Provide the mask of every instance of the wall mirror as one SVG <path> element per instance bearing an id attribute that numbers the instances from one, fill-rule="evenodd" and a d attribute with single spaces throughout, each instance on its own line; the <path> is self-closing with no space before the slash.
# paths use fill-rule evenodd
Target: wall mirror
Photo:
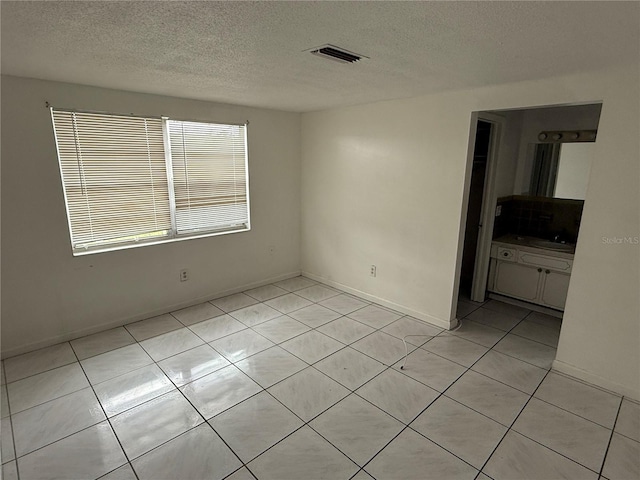
<path id="1" fill-rule="evenodd" d="M 579 143 L 538 143 L 530 144 L 528 151 L 533 158 L 528 192 L 522 192 L 522 194 L 557 198 L 585 200 L 587 184 L 595 147 L 594 142 L 581 142 Z"/>

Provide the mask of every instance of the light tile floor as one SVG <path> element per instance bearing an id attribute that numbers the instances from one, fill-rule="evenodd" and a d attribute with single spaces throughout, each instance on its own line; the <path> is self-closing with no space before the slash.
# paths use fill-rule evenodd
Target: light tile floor
<path id="1" fill-rule="evenodd" d="M 629 400 L 550 371 L 560 329 L 559 319 L 491 300 L 483 304 L 460 300 L 458 312 L 465 317 L 459 330 L 448 332 L 300 276 L 2 361 L 2 477 L 6 479 L 142 479 L 159 480 L 208 479 L 340 480 L 475 479 L 640 479 L 640 405 Z M 401 369 L 404 354 L 403 335 L 413 335 L 409 340 L 406 368 Z"/>

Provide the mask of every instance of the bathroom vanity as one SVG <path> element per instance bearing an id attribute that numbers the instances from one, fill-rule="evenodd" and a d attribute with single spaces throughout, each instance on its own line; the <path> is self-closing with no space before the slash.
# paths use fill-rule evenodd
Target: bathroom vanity
<path id="1" fill-rule="evenodd" d="M 563 311 L 566 300 L 575 249 L 575 245 L 558 243 L 537 238 L 512 235 L 507 235 L 492 241 L 488 287 L 488 291 L 496 294 L 521 300 L 557 310 Z"/>

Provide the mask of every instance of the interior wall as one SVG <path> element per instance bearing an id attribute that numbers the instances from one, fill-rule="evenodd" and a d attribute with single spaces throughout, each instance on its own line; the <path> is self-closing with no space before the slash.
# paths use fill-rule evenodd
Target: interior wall
<path id="1" fill-rule="evenodd" d="M 302 114 L 302 270 L 311 276 L 370 296 L 422 319 L 444 326 L 451 325 L 458 256 L 464 236 L 464 201 L 471 112 L 553 105 L 604 102 L 593 164 L 555 368 L 640 399 L 639 244 L 609 244 L 603 239 L 613 237 L 637 237 L 639 229 L 639 153 L 638 65 L 631 68 L 510 84 Z M 369 277 L 369 266 L 377 265 L 377 277 Z"/>
<path id="2" fill-rule="evenodd" d="M 502 128 L 496 164 L 495 189 L 496 198 L 513 194 L 512 193 L 515 180 L 522 133 L 522 124 L 524 112 L 520 110 L 501 112 L 496 114 L 504 119 Z"/>
<path id="3" fill-rule="evenodd" d="M 2 354 L 6 356 L 168 311 L 240 289 L 298 273 L 300 269 L 300 114 L 125 92 L 22 78 L 2 76 L 2 202 Z M 248 135 L 251 217 L 252 231 L 76 257 L 72 255 L 61 182 L 49 110 L 45 106 L 46 101 L 58 107 L 143 115 L 167 115 L 175 118 L 238 124 L 249 119 Z M 179 270 L 188 268 L 190 277 L 187 282 L 179 282 Z"/>

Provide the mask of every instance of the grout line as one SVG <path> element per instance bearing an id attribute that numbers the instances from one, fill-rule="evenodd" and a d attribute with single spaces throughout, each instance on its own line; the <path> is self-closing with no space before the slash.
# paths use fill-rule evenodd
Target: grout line
<path id="1" fill-rule="evenodd" d="M 615 431 L 615 427 L 621 410 L 623 398 L 621 398 L 618 407 L 613 425 L 605 451 L 600 468 L 598 472 L 599 478 L 602 477 L 604 468 L 608 455 L 611 444 Z"/>
<path id="2" fill-rule="evenodd" d="M 227 361 L 230 363 L 227 365 L 196 379 L 191 381 L 184 385 L 182 387 L 207 376 L 214 374 L 222 369 L 232 365 L 249 379 L 253 382 L 257 384 L 261 389 L 261 390 L 238 402 L 224 410 L 218 413 L 209 419 L 210 420 L 226 412 L 244 402 L 258 395 L 263 392 L 265 392 L 273 398 L 282 405 L 295 416 L 299 418 L 296 414 L 279 400 L 273 396 L 270 391 L 263 387 L 254 380 L 248 375 L 235 365 L 236 364 L 251 357 L 259 354 L 275 346 L 282 348 L 282 344 L 307 333 L 313 331 L 317 331 L 321 334 L 326 335 L 334 340 L 336 340 L 343 345 L 340 349 L 325 356 L 310 364 L 303 359 L 299 359 L 304 362 L 306 366 L 302 369 L 288 376 L 269 386 L 268 388 L 278 384 L 307 369 L 310 367 L 328 378 L 333 381 L 341 385 L 338 381 L 334 379 L 330 376 L 319 370 L 315 366 L 316 364 L 347 348 L 348 347 L 361 354 L 366 356 L 383 365 L 385 368 L 377 374 L 359 386 L 354 390 L 350 388 L 343 385 L 349 393 L 344 397 L 341 398 L 337 401 L 333 403 L 328 407 L 323 410 L 308 421 L 301 419 L 303 423 L 300 427 L 296 429 L 261 453 L 255 457 L 245 464 L 239 457 L 235 452 L 215 429 L 197 408 L 193 404 L 185 395 L 182 391 L 180 386 L 179 388 L 172 379 L 167 376 L 169 380 L 180 393 L 189 403 L 196 411 L 204 421 L 216 434 L 234 454 L 241 462 L 242 466 L 237 469 L 229 475 L 233 475 L 236 472 L 245 467 L 254 478 L 257 478 L 249 468 L 247 464 L 264 454 L 276 445 L 283 441 L 294 433 L 298 431 L 305 426 L 308 426 L 311 430 L 315 432 L 319 435 L 326 441 L 344 455 L 352 461 L 351 458 L 334 445 L 321 434 L 314 429 L 309 423 L 314 420 L 341 402 L 352 394 L 356 395 L 360 398 L 366 401 L 387 415 L 389 415 L 393 418 L 395 418 L 383 409 L 373 404 L 366 399 L 357 394 L 356 391 L 361 388 L 365 385 L 384 373 L 388 370 L 391 369 L 399 373 L 405 374 L 406 377 L 417 382 L 422 385 L 431 389 L 432 389 L 439 394 L 422 410 L 417 414 L 419 415 L 414 416 L 412 420 L 405 424 L 402 420 L 400 423 L 404 426 L 397 435 L 396 435 L 388 442 L 374 455 L 361 467 L 356 463 L 352 462 L 359 467 L 358 471 L 353 475 L 357 475 L 359 471 L 364 471 L 364 466 L 371 462 L 374 458 L 402 433 L 409 428 L 413 431 L 417 433 L 425 438 L 429 441 L 437 445 L 437 443 L 425 436 L 416 431 L 410 426 L 415 420 L 417 418 L 421 415 L 437 400 L 444 395 L 447 390 L 453 385 L 479 361 L 490 351 L 496 346 L 498 342 L 497 342 L 490 347 L 480 344 L 483 348 L 487 349 L 484 354 L 479 357 L 476 361 L 471 364 L 471 366 L 467 367 L 463 365 L 460 365 L 461 367 L 465 368 L 464 372 L 457 377 L 443 392 L 439 392 L 428 385 L 414 378 L 395 368 L 394 367 L 401 359 L 397 361 L 394 361 L 391 365 L 387 365 L 381 362 L 377 359 L 371 356 L 352 347 L 352 345 L 369 336 L 373 335 L 374 333 L 381 332 L 386 334 L 395 339 L 399 339 L 396 337 L 383 331 L 383 329 L 403 318 L 411 316 L 399 314 L 400 316 L 387 324 L 380 327 L 373 327 L 363 322 L 359 322 L 359 321 L 348 316 L 349 315 L 357 311 L 368 307 L 369 306 L 379 306 L 374 303 L 368 303 L 368 304 L 360 308 L 353 311 L 346 315 L 343 315 L 339 312 L 335 312 L 343 316 L 341 316 L 336 319 L 331 320 L 315 327 L 311 327 L 303 322 L 300 322 L 310 329 L 306 331 L 287 339 L 282 342 L 274 342 L 274 345 L 273 345 L 267 349 L 260 351 L 236 361 L 235 362 L 230 360 L 223 354 L 219 352 L 212 346 L 210 344 L 218 340 L 238 333 L 246 330 L 250 330 L 254 333 L 263 337 L 265 337 L 255 330 L 254 331 L 254 327 L 268 322 L 269 321 L 274 319 L 267 320 L 267 322 L 262 322 L 258 324 L 251 326 L 247 325 L 242 322 L 247 328 L 239 331 L 228 334 L 213 340 L 211 342 L 207 342 L 189 328 L 192 326 L 202 322 L 195 323 L 189 326 L 185 325 L 176 318 L 176 320 L 187 328 L 199 338 L 203 340 L 205 344 L 209 346 L 212 350 L 218 354 Z M 318 330 L 320 328 L 330 323 L 345 317 L 353 321 L 355 321 L 374 329 L 373 331 L 358 339 L 353 342 L 346 344 L 340 340 L 334 338 Z M 279 316 L 286 316 L 294 320 L 299 322 L 300 321 L 290 316 L 290 314 L 302 309 L 309 307 L 313 305 L 317 305 L 328 309 L 334 311 L 328 307 L 325 307 L 319 303 L 323 301 L 328 300 L 337 296 L 344 293 L 337 290 L 336 291 L 340 292 L 335 295 L 322 299 L 318 302 L 308 299 L 306 300 L 312 301 L 311 305 L 309 305 L 285 314 L 281 312 L 277 312 L 282 314 Z M 128 464 L 131 465 L 131 461 L 129 460 L 127 455 L 123 448 L 119 438 L 116 433 L 111 424 L 111 420 L 106 414 L 99 399 L 95 393 L 94 386 L 89 381 L 89 385 L 97 399 L 105 415 L 106 420 L 108 421 L 111 428 L 115 435 L 118 442 L 128 461 Z M 174 437 L 146 452 L 135 458 L 140 458 L 148 453 L 165 444 L 184 434 L 189 432 L 194 429 L 199 427 L 203 424 L 202 423 Z M 411 346 L 408 348 L 414 348 L 408 353 L 410 354 L 414 352 L 419 348 L 423 347 L 436 336 L 440 336 L 442 334 L 446 332 L 446 330 L 442 330 L 439 334 L 433 336 L 423 343 L 417 346 L 416 345 L 408 344 Z M 484 468 L 491 457 L 495 451 L 504 439 L 505 435 L 512 429 L 509 426 L 503 437 L 498 443 L 481 468 Z M 525 392 L 523 392 L 529 396 L 529 398 L 516 417 L 510 426 L 514 426 L 513 425 L 524 409 L 533 397 L 533 394 L 530 395 Z M 514 328 L 522 322 L 527 316 L 531 314 L 531 312 L 522 319 L 501 337 L 501 339 L 505 338 L 510 332 Z M 430 351 L 424 349 L 427 353 L 435 355 L 440 357 L 457 365 L 459 365 L 454 361 Z M 199 345 L 188 349 L 182 352 L 177 353 L 166 358 L 173 357 L 202 346 L 203 345 Z M 131 408 L 135 408 L 148 402 L 158 398 L 167 393 L 154 397 L 155 398 L 146 401 Z M 159 368 L 164 372 L 161 368 L 158 362 L 151 358 L 152 364 L 157 366 Z M 259 305 L 261 304 L 266 305 L 266 301 L 272 300 L 273 299 L 268 299 L 264 301 L 258 301 L 258 303 L 253 305 Z M 477 342 L 474 342 L 463 337 L 457 337 L 462 340 L 469 341 L 472 343 L 477 344 Z M 78 359 L 78 363 L 81 367 L 85 376 L 88 380 L 88 378 L 81 363 L 80 363 Z M 294 354 L 285 349 L 283 349 L 289 353 L 296 358 L 300 358 Z M 292 293 L 293 295 L 294 291 L 289 291 L 287 289 L 283 289 L 288 291 L 284 295 Z M 134 337 L 135 342 L 140 346 L 141 341 L 137 341 Z M 449 452 L 458 458 L 460 458 L 454 452 Z M 313 286 L 318 285 L 322 286 L 322 284 L 316 282 Z M 298 289 L 298 291 L 310 287 L 309 286 Z M 77 355 L 71 346 L 73 352 L 77 360 Z M 495 381 L 502 383 L 501 381 L 488 377 Z M 232 312 L 224 312 L 225 315 L 228 315 Z M 547 371 L 544 378 L 549 374 L 549 369 Z M 130 333 L 126 327 L 127 326 L 123 326 L 128 333 Z M 489 328 L 494 328 L 487 325 L 482 325 Z M 482 469 L 480 469 L 477 476 L 479 476 Z M 147 365 L 139 368 L 144 368 L 150 365 Z M 541 385 L 542 381 L 541 381 L 536 389 Z M 278 295 L 280 296 L 274 297 L 275 299 L 283 295 Z M 620 410 L 620 405 L 618 409 L 618 415 Z M 17 456 L 16 458 L 16 469 L 17 467 Z M 206 319 L 202 321 L 212 320 L 210 319 Z M 234 316 L 229 315 L 236 320 Z M 126 372 L 124 375 L 132 372 Z M 485 417 L 487 416 L 477 412 Z M 267 340 L 272 341 L 268 337 Z M 535 364 L 537 368 L 541 368 Z M 482 305 L 477 308 L 480 308 L 484 305 Z M 510 385 L 504 384 L 513 388 Z M 550 448 L 548 447 L 542 445 L 546 448 Z M 385 307 L 380 307 L 383 308 L 387 310 Z M 69 342 L 62 342 L 65 343 L 71 343 Z M 250 305 L 246 307 L 254 306 Z M 218 317 L 212 317 L 213 319 Z M 495 329 L 499 331 L 503 330 Z M 430 336 L 429 334 L 424 336 Z M 526 337 L 522 337 L 522 338 L 526 339 Z M 535 340 L 531 340 L 531 341 L 535 342 Z M 507 353 L 502 355 L 508 355 Z M 306 298 L 304 297 L 301 296 L 301 298 Z M 166 333 L 171 333 L 169 332 L 163 332 Z M 122 466 L 116 467 L 121 468 Z M 241 308 L 246 308 L 245 306 Z M 541 343 L 540 341 L 536 343 Z M 502 353 L 501 351 L 497 353 Z M 515 356 L 511 358 L 516 358 Z M 167 360 L 164 359 L 160 361 Z M 38 373 L 43 373 L 42 371 Z M 90 426 L 86 428 L 91 428 Z M 15 438 L 13 442 L 15 443 Z M 524 361 L 519 359 L 517 360 Z M 241 292 L 245 294 L 245 292 Z M 466 404 L 465 407 L 470 408 L 466 406 Z M 149 337 L 154 338 L 155 337 Z M 103 352 L 108 353 L 109 352 Z M 14 448 L 15 450 L 15 444 Z M 603 463 L 604 466 L 604 460 Z M 172 392 L 167 392 L 168 393 Z"/>
<path id="3" fill-rule="evenodd" d="M 88 382 L 91 389 L 105 417 L 105 419 L 108 423 L 111 430 L 124 456 L 127 461 L 127 463 L 131 463 L 131 460 L 125 450 L 120 439 L 117 434 L 106 411 L 103 406 L 96 392 L 94 387 L 89 378 L 83 366 L 80 362 L 74 350 L 74 355 L 75 355 L 79 365 Z M 140 479 L 134 469 L 134 474 L 138 480 Z"/>
<path id="4" fill-rule="evenodd" d="M 479 470 L 481 473 L 487 465 L 490 460 L 506 437 L 509 432 L 511 431 L 513 426 L 516 422 L 529 403 L 535 393 L 546 377 L 549 373 L 549 370 L 538 386 L 530 396 L 520 410 L 505 432 L 485 461 Z"/>

